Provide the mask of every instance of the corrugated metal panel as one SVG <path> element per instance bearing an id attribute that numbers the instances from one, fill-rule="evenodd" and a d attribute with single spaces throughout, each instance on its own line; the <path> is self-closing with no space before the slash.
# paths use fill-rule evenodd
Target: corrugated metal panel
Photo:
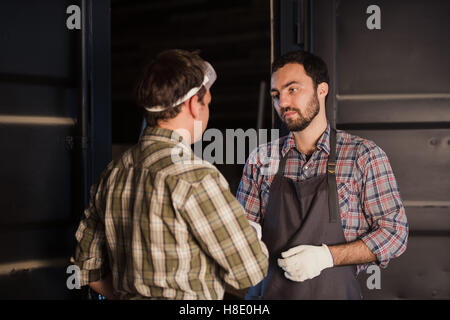
<path id="1" fill-rule="evenodd" d="M 3 155 L 0 170 L 0 210 L 0 298 L 62 299 L 78 296 L 66 288 L 66 267 L 73 252 L 75 226 L 84 208 L 83 199 L 82 169 L 80 158 L 80 70 L 81 37 L 79 30 L 68 30 L 66 26 L 67 8 L 71 5 L 80 5 L 82 1 L 63 1 L 49 0 L 36 2 L 35 1 L 3 1 L 0 5 L 0 43 L 2 48 L 0 63 L 0 146 Z M 109 82 L 109 1 L 96 1 L 92 9 L 94 18 L 92 35 L 100 33 L 102 38 L 92 50 L 102 57 L 91 54 L 90 67 L 93 71 L 89 78 L 90 96 L 89 126 L 92 151 L 89 155 L 90 177 L 94 181 L 111 157 Z M 94 19 L 99 10 L 103 10 L 101 19 Z"/>
<path id="2" fill-rule="evenodd" d="M 373 3 L 369 1 L 336 1 L 335 52 L 336 122 L 338 128 L 346 129 L 351 133 L 372 140 L 384 150 L 389 158 L 403 198 L 410 227 L 409 247 L 400 258 L 392 260 L 388 269 L 382 271 L 382 290 L 369 290 L 362 279 L 361 282 L 366 299 L 430 299 L 450 297 L 450 193 L 450 76 L 450 64 L 447 58 L 450 44 L 447 40 L 450 23 L 445 14 L 450 10 L 449 1 L 379 1 L 375 3 L 381 8 L 381 30 L 369 30 L 365 25 L 366 18 L 365 9 Z"/>
<path id="3" fill-rule="evenodd" d="M 450 234 L 450 65 L 448 57 L 450 43 L 446 41 L 450 27 L 450 22 L 447 18 L 450 7 L 450 3 L 444 0 L 426 1 L 422 0 L 402 1 L 381 0 L 374 3 L 368 0 L 313 0 L 311 31 L 312 37 L 311 49 L 328 63 L 331 82 L 327 104 L 327 116 L 332 124 L 336 123 L 337 128 L 374 141 L 387 153 L 399 185 L 410 226 L 410 235 L 408 248 L 402 256 L 392 261 L 388 269 L 382 271 L 382 290 L 368 290 L 365 284 L 367 276 L 364 272 L 360 277 L 366 299 L 417 299 L 450 298 L 449 242 Z M 366 25 L 368 6 L 377 4 L 381 10 L 381 30 L 369 30 Z M 275 43 L 275 46 L 289 47 L 289 44 Z M 289 14 L 280 19 L 293 19 Z"/>
<path id="4" fill-rule="evenodd" d="M 387 268 L 380 271 L 380 289 L 375 289 L 369 290 L 367 284 L 367 280 L 374 273 L 369 274 L 364 271 L 358 277 L 363 293 L 363 297 L 370 300 L 379 299 L 450 299 L 449 281 L 450 273 L 450 256 L 447 251 L 450 246 L 450 237 L 446 236 L 422 236 L 422 237 L 410 237 L 408 248 L 403 255 L 396 259 L 393 259 Z"/>

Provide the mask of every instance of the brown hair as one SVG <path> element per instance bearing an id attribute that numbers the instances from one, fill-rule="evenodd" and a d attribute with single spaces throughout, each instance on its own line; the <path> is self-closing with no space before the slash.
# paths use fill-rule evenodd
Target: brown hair
<path id="1" fill-rule="evenodd" d="M 191 52 L 178 49 L 174 49 L 161 52 L 158 56 L 145 67 L 138 84 L 136 92 L 137 104 L 142 107 L 160 106 L 168 108 L 159 112 L 149 112 L 145 110 L 147 122 L 148 126 L 156 126 L 158 122 L 170 119 L 176 117 L 181 110 L 182 103 L 176 106 L 170 107 L 179 99 L 185 95 L 191 89 L 199 86 L 203 83 L 205 65 L 203 59 L 198 55 L 198 51 Z M 206 94 L 206 90 L 203 86 L 197 94 L 200 102 L 203 102 L 204 95 Z"/>
<path id="2" fill-rule="evenodd" d="M 322 82 L 329 84 L 329 76 L 327 66 L 325 62 L 319 57 L 309 52 L 303 51 L 293 51 L 285 54 L 275 60 L 272 65 L 272 74 L 285 65 L 289 63 L 297 63 L 303 65 L 304 68 L 307 75 L 312 78 L 315 89 Z"/>

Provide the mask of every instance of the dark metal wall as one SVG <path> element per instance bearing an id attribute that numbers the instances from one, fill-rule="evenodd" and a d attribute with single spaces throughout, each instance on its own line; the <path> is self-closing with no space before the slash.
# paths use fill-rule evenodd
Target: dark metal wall
<path id="1" fill-rule="evenodd" d="M 88 47 L 87 102 L 86 139 L 81 139 L 81 30 L 69 30 L 65 24 L 69 15 L 65 11 L 71 4 L 81 7 L 81 1 L 65 1 L 57 0 L 35 1 L 16 1 L 2 1 L 0 5 L 0 145 L 2 155 L 0 173 L 0 298 L 49 298 L 58 299 L 72 297 L 73 293 L 66 289 L 66 270 L 73 247 L 75 227 L 81 215 L 88 191 L 84 185 L 90 185 L 97 177 L 111 157 L 109 61 L 109 1 L 86 1 L 91 19 L 89 24 L 90 32 Z M 81 155 L 82 147 L 88 150 L 87 168 L 82 168 Z M 84 171 L 87 181 L 83 182 Z"/>
<path id="2" fill-rule="evenodd" d="M 426 299 L 450 297 L 450 83 L 449 40 L 450 22 L 447 18 L 450 7 L 450 3 L 444 0 L 414 1 L 316 0 L 318 1 L 275 1 L 276 5 L 286 6 L 288 2 L 309 6 L 311 11 L 310 24 L 305 25 L 312 37 L 309 49 L 324 58 L 329 67 L 331 83 L 327 107 L 328 118 L 337 128 L 374 141 L 387 153 L 394 171 L 406 209 L 410 227 L 409 244 L 407 250 L 400 258 L 392 260 L 390 266 L 381 272 L 381 289 L 368 290 L 365 280 L 370 276 L 364 272 L 359 277 L 366 299 Z M 367 8 L 375 3 L 381 10 L 381 29 L 368 30 L 366 22 L 371 14 L 366 13 Z M 274 43 L 275 49 L 282 53 L 287 48 L 305 48 L 297 43 L 283 44 L 279 40 Z M 292 20 L 292 16 L 278 15 L 278 19 Z M 288 32 L 295 35 L 297 30 L 287 28 Z M 278 22 L 276 34 L 283 25 Z"/>

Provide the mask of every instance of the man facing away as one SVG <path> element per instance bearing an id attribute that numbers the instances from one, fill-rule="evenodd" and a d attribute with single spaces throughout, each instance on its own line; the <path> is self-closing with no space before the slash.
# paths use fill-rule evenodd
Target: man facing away
<path id="1" fill-rule="evenodd" d="M 374 142 L 331 128 L 326 118 L 325 103 L 328 92 L 329 78 L 326 65 L 321 58 L 304 51 L 287 53 L 272 64 L 271 93 L 275 109 L 291 133 L 287 136 L 259 147 L 250 155 L 244 169 L 237 197 L 246 210 L 248 220 L 262 224 L 262 238 L 269 250 L 269 271 L 263 282 L 249 291 L 247 299 L 361 299 L 361 293 L 356 277 L 357 273 L 371 263 L 375 262 L 384 269 L 391 259 L 403 253 L 407 246 L 408 226 L 404 208 L 393 172 L 386 154 Z"/>
<path id="2" fill-rule="evenodd" d="M 200 139 L 209 119 L 210 88 L 216 77 L 215 69 L 194 52 L 179 50 L 171 50 L 160 53 L 146 68 L 137 90 L 138 103 L 146 109 L 147 126 L 137 145 L 125 152 L 120 159 L 111 162 L 91 190 L 91 199 L 76 233 L 77 246 L 72 262 L 81 268 L 80 285 L 89 285 L 95 291 L 110 299 L 223 299 L 225 283 L 236 289 L 248 288 L 260 282 L 266 274 L 268 265 L 266 248 L 246 219 L 245 212 L 239 203 L 230 192 L 226 180 L 214 166 L 196 157 L 191 150 L 190 145 Z"/>

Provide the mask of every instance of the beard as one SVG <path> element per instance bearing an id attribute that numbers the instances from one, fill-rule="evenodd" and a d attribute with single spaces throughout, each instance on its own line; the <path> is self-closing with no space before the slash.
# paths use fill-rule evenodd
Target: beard
<path id="1" fill-rule="evenodd" d="M 319 112 L 320 108 L 317 93 L 314 93 L 308 102 L 307 107 L 305 111 L 305 116 L 299 110 L 289 107 L 287 107 L 281 110 L 281 116 L 282 120 L 286 125 L 289 131 L 301 131 L 308 127 L 309 125 Z M 298 117 L 295 119 L 285 119 L 284 114 L 289 111 L 297 112 Z"/>

